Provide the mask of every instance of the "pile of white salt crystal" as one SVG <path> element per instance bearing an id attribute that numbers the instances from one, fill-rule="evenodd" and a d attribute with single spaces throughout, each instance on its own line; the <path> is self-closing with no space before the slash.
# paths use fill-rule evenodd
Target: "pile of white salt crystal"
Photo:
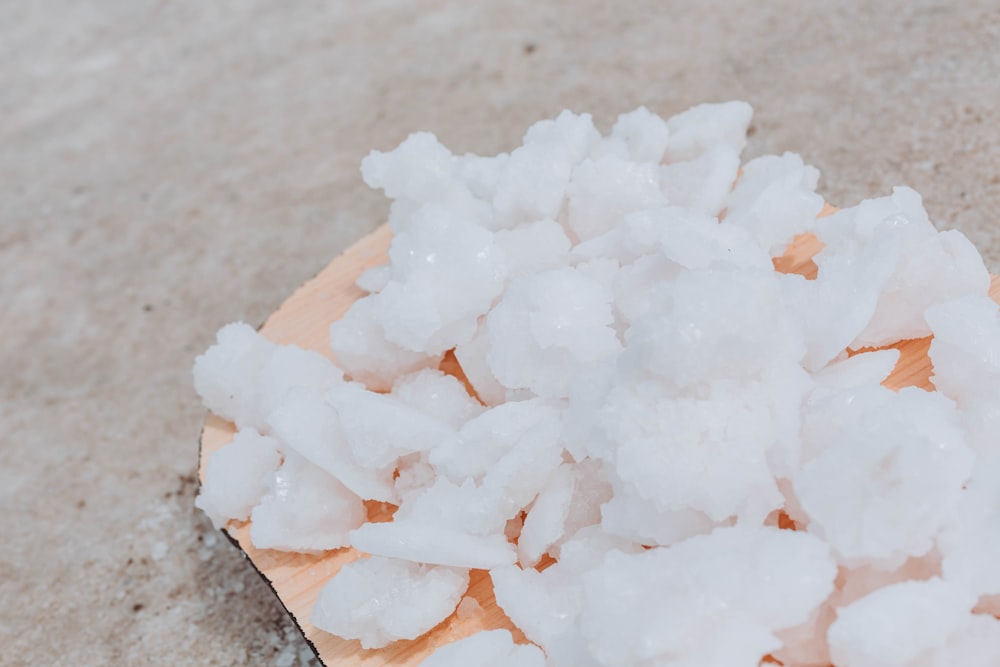
<path id="1" fill-rule="evenodd" d="M 391 153 L 373 152 L 362 164 L 365 181 L 392 198 L 390 264 L 365 272 L 358 284 L 370 293 L 330 328 L 333 363 L 317 353 L 271 344 L 245 324 L 229 324 L 195 366 L 195 383 L 208 408 L 239 427 L 234 440 L 211 457 L 198 503 L 218 525 L 249 519 L 255 547 L 307 552 L 353 547 L 366 556 L 342 568 L 323 589 L 310 619 L 317 627 L 371 648 L 421 636 L 456 611 L 474 569 L 489 570 L 498 603 L 532 644 L 517 645 L 507 630 L 482 632 L 439 649 L 424 665 L 756 667 L 763 660 L 796 666 L 917 667 L 1000 664 L 1000 506 L 1000 310 L 988 297 L 989 276 L 974 246 L 958 231 L 937 232 L 915 192 L 906 188 L 819 219 L 818 171 L 791 153 L 740 162 L 752 109 L 743 102 L 700 105 L 665 121 L 643 108 L 621 116 L 605 137 L 587 116 L 568 112 L 533 125 L 511 154 L 455 156 L 428 133 L 414 134 Z M 930 335 L 936 390 L 883 388 L 900 355 L 895 349 L 848 353 Z M 777 272 L 772 262 L 797 235 L 809 232 L 824 243 L 815 280 Z M 392 522 L 368 523 L 364 499 L 398 505 Z M 452 350 L 476 395 L 437 367 Z"/>

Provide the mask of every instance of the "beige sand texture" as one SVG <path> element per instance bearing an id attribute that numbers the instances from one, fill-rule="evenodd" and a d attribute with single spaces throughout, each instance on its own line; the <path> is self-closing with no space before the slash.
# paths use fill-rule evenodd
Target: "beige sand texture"
<path id="1" fill-rule="evenodd" d="M 429 129 L 457 151 L 498 152 L 516 144 L 528 123 L 567 107 L 591 111 L 602 128 L 639 103 L 666 115 L 701 101 L 743 98 L 758 109 L 747 155 L 794 149 L 822 170 L 821 194 L 843 206 L 905 182 L 922 192 L 934 219 L 967 232 L 996 274 L 1000 263 L 1000 9 L 993 1 L 943 2 L 609 2 L 220 2 L 6 0 L 0 8 L 0 390 L 0 665 L 311 665 L 307 647 L 264 582 L 192 506 L 196 483 L 197 443 L 204 414 L 191 388 L 190 364 L 223 323 L 240 319 L 257 324 L 336 254 L 384 221 L 388 205 L 361 185 L 358 162 L 371 147 L 390 148 L 413 130 Z"/>

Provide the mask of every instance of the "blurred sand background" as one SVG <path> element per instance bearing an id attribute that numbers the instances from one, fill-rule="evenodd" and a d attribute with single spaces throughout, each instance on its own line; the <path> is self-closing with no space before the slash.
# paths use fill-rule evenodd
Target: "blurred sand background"
<path id="1" fill-rule="evenodd" d="M 269 589 L 193 506 L 197 442 L 204 412 L 191 388 L 190 365 L 221 324 L 240 319 L 256 324 L 343 248 L 382 222 L 388 205 L 361 183 L 358 162 L 373 147 L 388 149 L 414 130 L 432 130 L 453 150 L 493 153 L 514 147 L 529 123 L 567 108 L 592 112 L 603 130 L 621 113 L 641 104 L 667 116 L 697 102 L 744 98 L 757 109 L 747 156 L 793 149 L 822 171 L 821 193 L 844 206 L 905 183 L 919 190 L 935 220 L 968 233 L 995 273 L 1000 269 L 1000 8 L 996 2 L 767 2 L 524 2 L 222 2 L 4 0 L 0 2 L 0 629 L 0 665 L 312 665 L 307 648 Z"/>

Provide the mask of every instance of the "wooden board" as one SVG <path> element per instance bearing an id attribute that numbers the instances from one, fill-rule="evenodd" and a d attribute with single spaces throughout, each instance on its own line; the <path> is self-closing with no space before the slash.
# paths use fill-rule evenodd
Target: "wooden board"
<path id="1" fill-rule="evenodd" d="M 348 548 L 317 555 L 294 554 L 254 548 L 249 537 L 249 522 L 231 522 L 226 530 L 229 537 L 248 557 L 274 590 L 324 664 L 331 667 L 376 666 L 391 665 L 405 667 L 417 665 L 437 647 L 478 630 L 505 627 L 514 631 L 517 639 L 523 642 L 523 636 L 496 606 L 489 577 L 485 571 L 473 571 L 468 595 L 479 603 L 479 612 L 461 615 L 455 613 L 419 640 L 397 642 L 379 650 L 362 650 L 359 642 L 343 640 L 315 628 L 309 620 L 311 610 L 323 585 L 345 564 L 359 557 L 358 551 Z M 330 263 L 321 273 L 298 289 L 262 326 L 261 332 L 276 343 L 291 343 L 331 356 L 328 343 L 328 326 L 343 315 L 353 302 L 365 294 L 353 283 L 366 268 L 386 263 L 391 232 L 384 226 L 358 242 Z M 911 385 L 929 387 L 931 367 L 927 354 L 930 338 L 900 342 L 901 359 L 885 385 L 894 388 Z M 777 270 L 815 277 L 816 268 L 811 258 L 823 247 L 814 237 L 804 235 L 791 245 L 785 256 L 775 261 Z M 231 440 L 235 430 L 231 424 L 213 415 L 208 415 L 202 432 L 199 476 L 203 480 L 207 457 Z M 1000 302 L 1000 279 L 994 276 L 989 294 Z M 824 215 L 835 210 L 828 206 Z"/>

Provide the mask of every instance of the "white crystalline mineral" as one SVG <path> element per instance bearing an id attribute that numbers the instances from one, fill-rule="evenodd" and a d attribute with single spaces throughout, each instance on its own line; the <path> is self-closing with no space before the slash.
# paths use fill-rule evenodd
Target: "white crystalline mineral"
<path id="1" fill-rule="evenodd" d="M 236 437 L 209 457 L 197 503 L 217 526 L 248 519 L 255 548 L 315 552 L 351 547 L 338 555 L 357 557 L 327 583 L 311 613 L 315 626 L 373 649 L 423 636 L 414 650 L 438 648 L 423 667 L 756 667 L 776 661 L 788 667 L 995 667 L 1000 659 L 1000 511 L 1000 308 L 987 296 L 991 280 L 980 256 L 961 232 L 936 230 L 918 194 L 906 187 L 831 214 L 816 190 L 820 173 L 796 154 L 764 155 L 740 164 L 753 111 L 744 101 L 700 105 L 665 119 L 642 107 L 620 116 L 603 136 L 590 116 L 567 111 L 529 127 L 520 145 L 496 156 L 456 155 L 429 133 L 412 134 L 393 151 L 373 151 L 361 164 L 365 182 L 391 199 L 389 260 L 355 278 L 364 295 L 329 327 L 332 357 L 272 342 L 243 323 L 228 325 L 194 365 L 195 385 L 207 408 L 237 425 Z M 460 637 L 493 615 L 478 587 L 461 603 L 473 569 L 488 571 L 497 605 L 523 634 L 489 629 Z M 926 382 L 917 341 L 930 335 L 931 382 Z"/>
<path id="2" fill-rule="evenodd" d="M 386 339 L 383 327 L 376 319 L 375 295 L 370 295 L 354 302 L 345 315 L 330 325 L 330 345 L 337 363 L 352 379 L 365 384 L 371 391 L 388 390 L 397 377 L 425 368 L 437 366 L 441 355 L 431 355 L 406 349 Z"/>
<path id="3" fill-rule="evenodd" d="M 985 295 L 989 285 L 989 275 L 978 253 L 966 237 L 956 230 L 938 232 L 930 222 L 919 195 L 909 188 L 897 187 L 889 197 L 864 201 L 856 207 L 842 210 L 816 222 L 816 234 L 826 245 L 815 260 L 821 266 L 825 258 L 845 254 L 858 255 L 870 244 L 897 243 L 900 247 L 898 258 L 885 258 L 894 269 L 881 291 L 873 316 L 853 342 L 851 347 L 880 346 L 904 339 L 928 336 L 931 332 L 923 313 L 931 306 L 964 296 Z"/>
<path id="4" fill-rule="evenodd" d="M 394 641 L 417 638 L 438 624 L 453 612 L 468 587 L 469 575 L 467 570 L 419 564 L 375 556 L 346 564 L 322 589 L 310 619 L 317 627 L 342 637 L 360 640 L 363 649 L 380 648 Z"/>
<path id="5" fill-rule="evenodd" d="M 611 552 L 599 567 L 585 574 L 581 626 L 591 651 L 601 665 L 667 665 L 672 658 L 685 665 L 757 665 L 763 656 L 780 645 L 773 632 L 802 623 L 833 589 L 836 568 L 826 545 L 808 534 L 775 529 L 735 527 L 718 529 L 710 535 L 695 537 L 669 548 L 659 548 L 633 555 Z"/>
<path id="6" fill-rule="evenodd" d="M 498 305 L 492 310 L 487 319 L 490 347 L 487 357 L 490 371 L 508 389 L 527 389 L 539 396 L 557 398 L 568 395 L 569 383 L 580 367 L 613 357 L 621 346 L 612 326 L 613 318 L 610 303 L 613 296 L 602 286 L 572 267 L 542 272 L 513 282 Z"/>
<path id="7" fill-rule="evenodd" d="M 726 203 L 727 209 L 726 221 L 750 230 L 761 247 L 777 257 L 783 255 L 787 245 L 796 236 L 812 229 L 813 224 L 823 207 L 823 198 L 815 193 L 819 177 L 818 170 L 803 163 L 801 157 L 791 152 L 780 156 L 763 156 L 750 161 L 745 166 Z"/>
<path id="8" fill-rule="evenodd" d="M 507 630 L 481 631 L 439 648 L 432 656 L 420 663 L 420 667 L 468 667 L 472 665 L 479 667 L 546 667 L 545 655 L 535 646 L 514 644 L 511 633 Z"/>
<path id="9" fill-rule="evenodd" d="M 975 599 L 960 589 L 939 579 L 912 581 L 894 584 L 880 589 L 838 611 L 836 620 L 831 626 L 828 633 L 831 654 L 835 664 L 853 667 L 907 667 L 928 652 L 945 644 L 967 619 Z"/>
<path id="10" fill-rule="evenodd" d="M 636 163 L 612 155 L 608 155 L 595 160 L 586 160 L 574 170 L 568 189 L 568 224 L 578 241 L 590 239 L 615 228 L 628 213 L 664 205 L 668 202 L 660 186 L 660 176 L 658 166 L 652 163 Z"/>
<path id="11" fill-rule="evenodd" d="M 934 335 L 929 352 L 934 368 L 932 381 L 937 389 L 963 405 L 969 406 L 1000 389 L 1000 309 L 995 301 L 985 296 L 969 296 L 930 307 L 924 315 Z"/>
<path id="12" fill-rule="evenodd" d="M 223 527 L 230 519 L 245 520 L 267 490 L 270 476 L 279 466 L 282 458 L 278 443 L 275 439 L 261 435 L 253 429 L 246 429 L 238 432 L 230 443 L 218 450 L 208 461 L 205 472 L 205 481 L 194 504 L 206 513 L 217 528 Z"/>
<path id="13" fill-rule="evenodd" d="M 387 340 L 407 350 L 433 355 L 441 353 L 471 339 L 476 329 L 477 319 L 487 312 L 502 290 L 507 269 L 502 250 L 495 244 L 493 234 L 470 223 L 451 210 L 427 204 L 415 213 L 406 229 L 395 235 L 388 251 L 392 270 L 388 284 L 377 294 L 372 296 L 375 319 L 381 327 Z"/>
<path id="14" fill-rule="evenodd" d="M 326 393 L 326 400 L 336 412 L 342 434 L 350 450 L 352 459 L 363 469 L 395 469 L 397 460 L 404 456 L 418 452 L 425 452 L 453 436 L 455 432 L 448 424 L 389 395 L 370 392 L 357 385 L 345 384 Z"/>
<path id="15" fill-rule="evenodd" d="M 667 162 L 675 162 L 696 157 L 712 147 L 719 145 L 729 146 L 738 153 L 742 151 L 746 144 L 746 133 L 754 112 L 748 103 L 735 101 L 723 103 L 708 103 L 695 106 L 668 119 L 667 123 L 670 134 L 665 157 Z"/>
<path id="16" fill-rule="evenodd" d="M 290 393 L 285 402 L 269 416 L 268 423 L 276 437 L 288 448 L 336 478 L 353 493 L 366 500 L 394 501 L 396 497 L 392 482 L 393 469 L 389 467 L 377 469 L 362 466 L 354 457 L 336 409 L 319 393 L 300 388 Z"/>
<path id="17" fill-rule="evenodd" d="M 739 152 L 729 145 L 718 145 L 692 159 L 660 166 L 660 184 L 666 198 L 670 204 L 715 217 L 720 215 L 726 206 L 726 201 L 740 168 Z"/>
<path id="18" fill-rule="evenodd" d="M 794 479 L 796 493 L 809 520 L 809 531 L 828 540 L 844 564 L 888 562 L 926 553 L 945 526 L 956 520 L 963 486 L 971 473 L 975 455 L 964 443 L 958 414 L 953 403 L 939 394 L 908 387 L 857 417 L 819 456 L 807 464 Z"/>
<path id="19" fill-rule="evenodd" d="M 467 422 L 482 413 L 484 409 L 482 405 L 469 395 L 462 383 L 455 377 L 433 369 L 425 369 L 398 379 L 392 388 L 391 395 L 406 405 L 455 429 L 459 429 Z"/>
<path id="20" fill-rule="evenodd" d="M 524 224 L 512 229 L 499 230 L 495 236 L 495 242 L 502 251 L 506 262 L 508 279 L 511 279 L 565 266 L 569 263 L 571 243 L 562 226 L 553 220 L 544 219 Z"/>
<path id="21" fill-rule="evenodd" d="M 193 372 L 195 388 L 209 410 L 233 422 L 240 428 L 249 427 L 266 430 L 265 415 L 260 414 L 258 401 L 260 372 L 275 348 L 275 344 L 262 337 L 250 326 L 241 322 L 225 325 L 217 334 L 216 344 L 196 359 Z"/>
<path id="22" fill-rule="evenodd" d="M 292 452 L 286 452 L 283 465 L 269 477 L 267 492 L 253 509 L 251 516 L 251 540 L 256 548 L 303 552 L 315 552 L 339 548 L 349 545 L 348 533 L 362 524 L 366 518 L 366 511 L 361 500 L 333 477 Z"/>

